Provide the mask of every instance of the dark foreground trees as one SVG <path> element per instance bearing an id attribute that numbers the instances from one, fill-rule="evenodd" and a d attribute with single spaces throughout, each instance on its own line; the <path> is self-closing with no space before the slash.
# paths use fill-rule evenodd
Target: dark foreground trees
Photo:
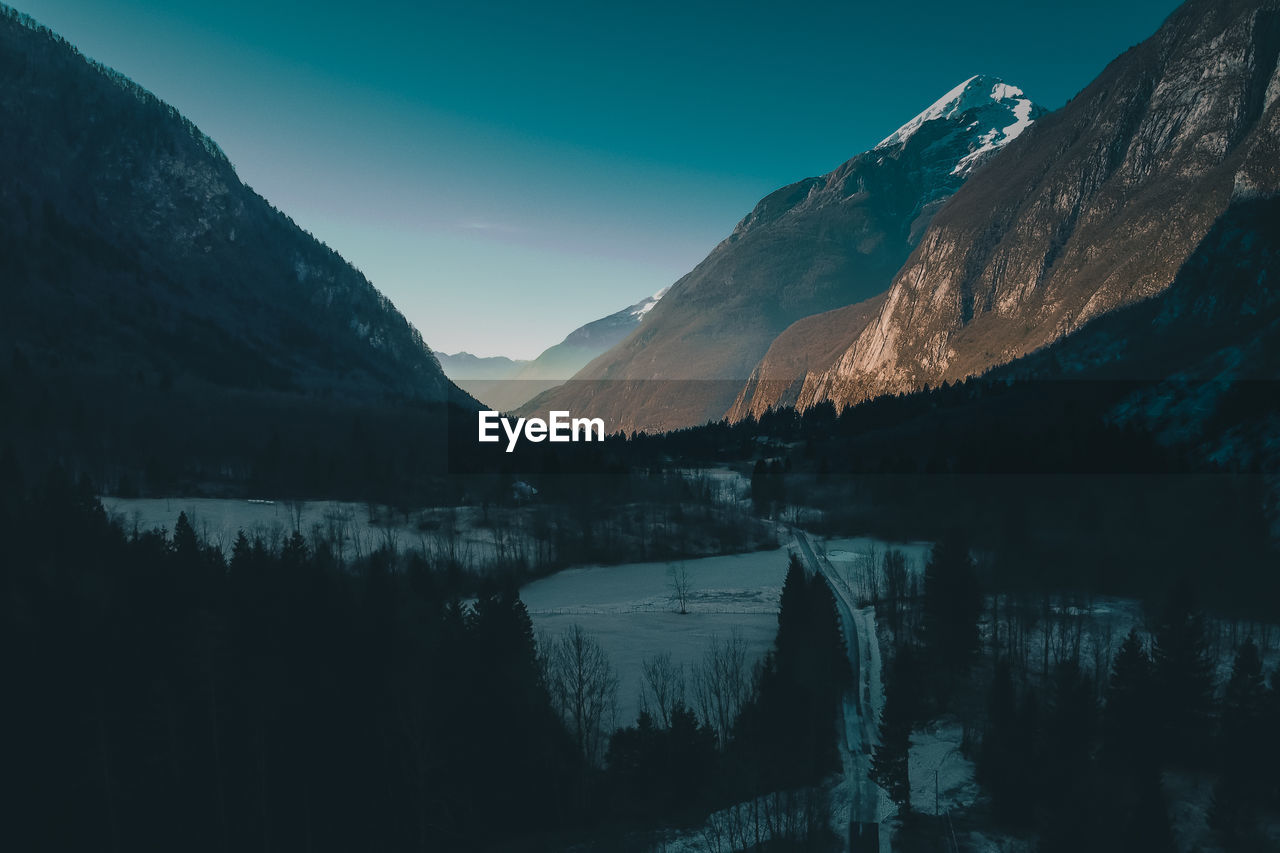
<path id="1" fill-rule="evenodd" d="M 1150 640 L 1134 628 L 1119 645 L 1101 690 L 1076 656 L 1061 660 L 1042 681 L 1026 671 L 1018 679 L 1004 658 L 994 665 L 977 759 L 979 780 L 990 794 L 994 818 L 1010 828 L 1035 830 L 1041 851 L 1104 850 L 1167 853 L 1180 848 L 1172 826 L 1168 780 L 1175 776 L 1213 786 L 1207 824 L 1215 843 L 1228 850 L 1267 850 L 1266 821 L 1278 810 L 1272 768 L 1280 756 L 1280 739 L 1275 738 L 1276 696 L 1266 683 L 1258 647 L 1249 639 L 1238 647 L 1229 681 L 1218 689 L 1205 629 L 1206 617 L 1197 609 L 1188 587 L 1179 583 L 1154 621 Z"/>
<path id="2" fill-rule="evenodd" d="M 352 564 L 296 533 L 274 543 L 241 535 L 226 558 L 183 516 L 173 533 L 123 530 L 109 522 L 90 489 L 58 478 L 25 495 L 11 479 L 0 491 L 0 534 L 8 544 L 0 569 L 0 662 L 6 675 L 0 722 L 3 741 L 0 848 L 27 850 L 557 850 L 580 843 L 612 845 L 662 824 L 703 821 L 710 811 L 794 784 L 798 788 L 754 813 L 757 829 L 774 820 L 782 839 L 818 838 L 830 823 L 812 787 L 831 768 L 843 654 L 833 603 L 822 581 L 801 580 L 774 657 L 753 682 L 748 668 L 711 691 L 723 697 L 725 741 L 689 706 L 678 678 L 654 670 L 656 713 L 613 735 L 611 668 L 589 636 L 574 632 L 540 655 L 528 613 L 513 589 L 493 587 L 464 607 L 449 593 L 447 576 L 417 558 L 382 550 Z M 776 737 L 798 751 L 778 766 Z M 745 705 L 762 727 L 746 724 Z"/>
<path id="3" fill-rule="evenodd" d="M 852 679 L 834 597 L 824 578 L 809 575 L 793 554 L 782 592 L 774 649 L 752 670 L 745 643 L 738 635 L 714 639 L 689 679 L 692 709 L 684 703 L 684 677 L 661 655 L 645 664 L 645 707 L 635 725 L 618 731 L 612 738 L 604 776 L 620 815 L 633 820 L 647 814 L 650 822 L 687 822 L 695 816 L 708 849 L 831 849 L 831 818 L 822 783 L 841 767 L 837 742 L 840 705 Z"/>
<path id="4" fill-rule="evenodd" d="M 1262 649 L 1273 649 L 1272 626 L 1253 624 L 1263 642 L 1259 645 L 1224 619 L 1213 620 L 1202 610 L 1186 579 L 1170 582 L 1165 601 L 1150 608 L 1144 630 L 1135 626 L 1122 638 L 1112 634 L 1119 602 L 1104 603 L 1096 622 L 1089 598 L 1032 588 L 985 597 L 977 594 L 976 573 L 968 550 L 952 541 L 937 545 L 925 573 L 923 595 L 902 602 L 893 594 L 878 603 L 895 642 L 885 674 L 886 699 L 871 776 L 903 810 L 909 808 L 907 760 L 912 725 L 942 717 L 961 726 L 962 748 L 976 764 L 977 779 L 987 795 L 968 810 L 968 819 L 1035 840 L 1040 851 L 1146 851 L 1166 853 L 1196 845 L 1229 850 L 1268 850 L 1280 803 L 1274 768 L 1280 761 L 1280 701 L 1268 679 Z M 1207 814 L 1196 817 L 1194 802 L 1208 802 Z M 992 574 L 1006 586 L 1026 580 Z M 1219 675 L 1234 649 L 1230 677 Z"/>
<path id="5" fill-rule="evenodd" d="M 499 589 L 481 596 L 473 609 L 449 603 L 429 571 L 411 561 L 394 567 L 384 551 L 348 569 L 295 534 L 277 547 L 241 536 L 229 559 L 200 541 L 184 517 L 171 539 L 158 531 L 126 535 L 108 522 L 91 492 L 57 480 L 28 498 L 5 494 L 0 520 L 8 547 L 0 586 L 0 625 L 7 697 L 0 710 L 5 750 L 1 847 L 28 850 L 403 850 L 507 847 L 511 838 L 544 846 L 576 822 L 583 778 L 575 747 L 554 711 L 539 667 L 530 621 L 517 596 Z"/>
<path id="6" fill-rule="evenodd" d="M 731 757 L 741 766 L 741 775 L 751 780 L 757 793 L 814 784 L 824 776 L 840 768 L 836 736 L 841 701 L 853 680 L 834 596 L 822 576 L 808 576 L 798 558 L 793 554 L 782 592 L 778 634 L 774 652 L 768 655 L 757 670 L 755 694 L 739 714 L 730 746 Z"/>

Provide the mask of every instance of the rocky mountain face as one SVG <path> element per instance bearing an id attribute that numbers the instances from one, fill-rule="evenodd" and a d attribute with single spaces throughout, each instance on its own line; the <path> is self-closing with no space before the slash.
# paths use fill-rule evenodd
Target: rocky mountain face
<path id="1" fill-rule="evenodd" d="M 986 160 L 1029 127 L 1041 111 L 1021 91 L 994 78 L 974 77 L 952 90 L 873 149 L 856 156 L 828 174 L 800 181 L 768 195 L 701 264 L 673 285 L 642 326 L 579 372 L 570 382 L 531 401 L 522 411 L 561 409 L 605 418 L 610 429 L 655 430 L 686 426 L 722 417 L 778 333 L 801 318 L 864 301 L 884 292 L 937 210 Z"/>
<path id="2" fill-rule="evenodd" d="M 775 339 L 741 390 L 727 414 L 729 421 L 735 422 L 750 416 L 758 419 L 770 408 L 797 407 L 806 376 L 833 366 L 846 350 L 849 341 L 854 340 L 876 317 L 884 305 L 885 293 L 863 302 L 804 318 L 793 323 Z"/>
<path id="3" fill-rule="evenodd" d="M 338 400 L 396 399 L 475 404 L 447 380 L 419 334 L 359 272 L 243 184 L 220 149 L 177 111 L 118 74 L 88 61 L 67 43 L 12 10 L 0 6 L 0 276 L 6 308 L 0 315 L 0 347 L 20 353 L 24 364 L 101 385 L 197 389 L 210 395 L 238 391 L 303 395 Z"/>
<path id="4" fill-rule="evenodd" d="M 1233 201 L 1275 193 L 1280 179 L 1280 81 L 1280 4 L 1274 1 L 1192 0 L 1177 10 L 1151 39 L 1123 54 L 1064 108 L 1041 119 L 953 196 L 939 212 L 894 282 L 878 315 L 851 342 L 832 367 L 806 375 L 796 399 L 800 408 L 825 399 L 842 406 L 882 393 L 901 391 L 976 374 L 1026 355 L 1083 327 L 1092 319 L 1163 292 Z"/>
<path id="5" fill-rule="evenodd" d="M 665 289 L 660 292 L 612 314 L 586 324 L 574 330 L 561 342 L 545 350 L 531 361 L 515 361 L 501 357 L 480 359 L 465 353 L 439 357 L 445 373 L 462 388 L 491 408 L 502 411 L 513 410 L 544 391 L 561 385 L 595 358 L 620 342 L 636 329 L 666 293 Z"/>
<path id="6" fill-rule="evenodd" d="M 1131 423 L 1167 442 L 1194 448 L 1199 456 L 1228 469 L 1275 471 L 1280 463 L 1280 396 L 1276 388 L 1280 362 L 1280 196 L 1238 195 L 1194 250 L 1169 287 L 1158 296 L 1100 317 L 1053 345 L 992 372 L 993 379 L 1111 382 L 1129 390 L 1106 414 L 1114 423 Z M 1273 514 L 1280 518 L 1280 504 L 1273 503 Z"/>

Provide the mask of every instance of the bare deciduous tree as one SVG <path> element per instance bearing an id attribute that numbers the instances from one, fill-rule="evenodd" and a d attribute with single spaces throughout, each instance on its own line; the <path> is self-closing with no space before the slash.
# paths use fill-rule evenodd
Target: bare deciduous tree
<path id="1" fill-rule="evenodd" d="M 687 614 L 692 591 L 692 577 L 685 563 L 681 562 L 668 566 L 668 583 L 670 591 L 670 600 L 677 607 L 680 614 Z"/>
<path id="2" fill-rule="evenodd" d="M 752 686 L 746 641 L 736 629 L 725 642 L 714 636 L 702 662 L 693 671 L 693 687 L 698 710 L 704 722 L 714 730 L 720 747 L 724 747 L 741 708 L 751 694 Z"/>
<path id="3" fill-rule="evenodd" d="M 551 647 L 548 659 L 549 687 L 557 709 L 573 737 L 584 760 L 597 766 L 602 760 L 608 735 L 615 723 L 617 702 L 618 679 L 606 653 L 598 641 L 579 625 L 574 625 Z"/>
<path id="4" fill-rule="evenodd" d="M 650 713 L 663 728 L 670 728 L 674 707 L 685 702 L 685 674 L 683 665 L 674 664 L 670 652 L 665 652 L 644 660 L 642 664 L 642 680 L 641 707 Z"/>
<path id="5" fill-rule="evenodd" d="M 854 587 L 857 601 L 860 606 L 864 606 L 875 603 L 880 598 L 880 579 L 879 575 L 880 561 L 880 551 L 872 542 L 863 552 L 856 566 L 856 583 Z"/>
<path id="6" fill-rule="evenodd" d="M 295 499 L 290 499 L 283 502 L 286 509 L 287 515 L 293 531 L 298 533 L 302 532 L 302 522 L 307 502 Z"/>
<path id="7" fill-rule="evenodd" d="M 896 637 L 901 632 L 903 611 L 908 593 L 908 573 L 905 556 L 901 551 L 890 549 L 884 553 L 882 560 L 883 585 L 889 609 L 889 624 Z"/>

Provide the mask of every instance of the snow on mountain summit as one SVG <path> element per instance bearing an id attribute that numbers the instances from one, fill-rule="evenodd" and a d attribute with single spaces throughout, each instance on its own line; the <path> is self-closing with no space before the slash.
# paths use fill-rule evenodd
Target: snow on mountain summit
<path id="1" fill-rule="evenodd" d="M 660 301 L 670 288 L 669 285 L 647 299 L 627 309 L 631 316 L 642 318 Z"/>
<path id="2" fill-rule="evenodd" d="M 958 85 L 883 140 L 873 150 L 877 151 L 904 145 L 928 123 L 941 120 L 952 121 L 968 114 L 972 119 L 964 126 L 964 134 L 972 140 L 968 152 L 957 160 L 951 173 L 963 177 L 987 157 L 1021 134 L 1043 111 L 1027 98 L 1022 90 L 995 77 L 976 75 Z"/>

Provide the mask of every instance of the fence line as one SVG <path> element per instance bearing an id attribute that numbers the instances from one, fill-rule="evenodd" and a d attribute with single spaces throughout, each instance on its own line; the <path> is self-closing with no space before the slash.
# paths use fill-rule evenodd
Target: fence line
<path id="1" fill-rule="evenodd" d="M 666 607 L 637 605 L 632 607 L 596 608 L 571 607 L 533 610 L 528 611 L 531 617 L 571 616 L 582 615 L 622 615 L 646 613 L 670 613 L 679 616 L 679 611 L 674 607 Z M 688 615 L 702 614 L 723 615 L 755 615 L 772 616 L 777 614 L 777 608 L 758 608 L 750 609 L 695 605 L 688 608 Z"/>

